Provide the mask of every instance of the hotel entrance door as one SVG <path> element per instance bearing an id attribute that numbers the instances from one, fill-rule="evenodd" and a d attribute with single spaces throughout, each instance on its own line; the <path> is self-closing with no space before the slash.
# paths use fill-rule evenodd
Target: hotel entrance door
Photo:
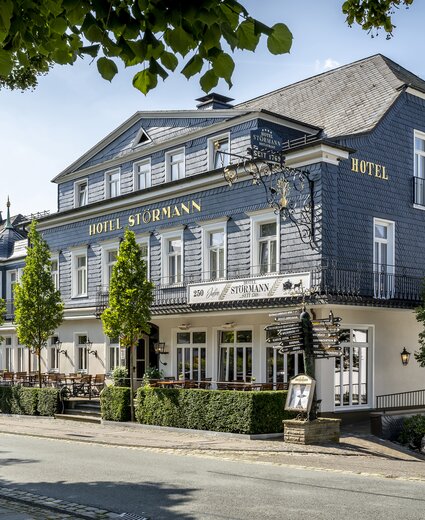
<path id="1" fill-rule="evenodd" d="M 149 340 L 148 336 L 144 336 L 139 339 L 138 343 L 135 350 L 135 358 L 134 362 L 135 366 L 135 374 L 137 381 L 142 379 L 147 367 L 149 366 L 149 350 L 148 346 L 149 344 Z"/>

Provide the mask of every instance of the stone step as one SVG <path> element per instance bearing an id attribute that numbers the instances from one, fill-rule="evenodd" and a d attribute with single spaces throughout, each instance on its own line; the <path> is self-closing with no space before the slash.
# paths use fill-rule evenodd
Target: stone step
<path id="1" fill-rule="evenodd" d="M 78 409 L 65 409 L 64 414 L 67 415 L 76 415 L 91 416 L 100 417 L 101 413 L 100 409 L 96 410 L 90 409 L 89 410 L 77 408 Z"/>
<path id="2" fill-rule="evenodd" d="M 53 418 L 57 419 L 75 421 L 90 423 L 94 423 L 101 424 L 101 418 L 96 416 L 90 415 L 67 414 L 66 414 L 55 414 Z"/>

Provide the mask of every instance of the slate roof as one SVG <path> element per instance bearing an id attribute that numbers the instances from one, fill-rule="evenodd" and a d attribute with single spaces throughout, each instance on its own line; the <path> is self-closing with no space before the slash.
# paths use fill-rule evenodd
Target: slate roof
<path id="1" fill-rule="evenodd" d="M 22 215 L 18 215 L 10 218 L 10 222 L 11 226 L 9 227 L 6 226 L 6 220 L 0 222 L 0 260 L 5 260 L 10 258 L 14 255 L 15 251 L 15 246 L 18 242 L 26 239 L 27 234 L 23 231 L 15 227 L 18 223 L 22 221 L 23 219 Z"/>
<path id="2" fill-rule="evenodd" d="M 410 86 L 425 93 L 425 81 L 381 54 L 378 54 L 295 83 L 234 106 L 238 109 L 254 110 L 265 109 L 323 128 L 327 137 L 335 137 L 366 132 L 372 130 L 401 93 L 405 87 Z"/>

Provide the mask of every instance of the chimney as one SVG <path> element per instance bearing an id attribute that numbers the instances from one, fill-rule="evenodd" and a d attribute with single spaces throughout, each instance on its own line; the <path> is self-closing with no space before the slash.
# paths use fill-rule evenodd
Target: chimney
<path id="1" fill-rule="evenodd" d="M 226 109 L 230 109 L 234 107 L 230 103 L 234 99 L 215 93 L 211 93 L 197 99 L 195 100 L 201 102 L 197 106 L 197 110 L 205 110 Z"/>

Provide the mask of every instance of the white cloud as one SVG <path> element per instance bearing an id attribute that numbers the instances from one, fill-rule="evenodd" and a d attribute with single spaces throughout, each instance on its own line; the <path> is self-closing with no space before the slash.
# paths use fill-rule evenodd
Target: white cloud
<path id="1" fill-rule="evenodd" d="M 327 58 L 322 62 L 323 61 L 317 59 L 315 62 L 315 69 L 316 73 L 326 72 L 327 71 L 336 68 L 340 66 L 339 62 L 331 58 Z"/>

